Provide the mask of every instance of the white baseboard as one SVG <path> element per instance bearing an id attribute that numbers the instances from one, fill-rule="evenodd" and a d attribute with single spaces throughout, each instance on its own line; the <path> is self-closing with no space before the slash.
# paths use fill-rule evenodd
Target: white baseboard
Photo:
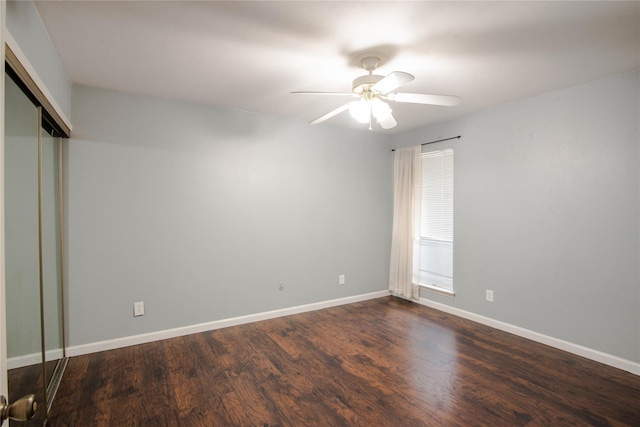
<path id="1" fill-rule="evenodd" d="M 493 319 L 423 298 L 420 298 L 419 303 L 423 305 L 479 323 L 522 337 L 562 350 L 617 368 L 627 371 L 636 375 L 640 375 L 640 363 L 638 363 L 599 351 L 523 328 Z"/>
<path id="2" fill-rule="evenodd" d="M 67 356 L 71 357 L 135 345 L 233 326 L 306 312 L 373 299 L 390 295 L 388 290 L 370 293 L 276 310 L 209 322 L 172 329 L 80 345 L 67 347 Z M 640 363 L 638 363 L 549 336 L 513 325 L 423 298 L 420 298 L 419 303 L 425 306 L 439 310 L 519 336 L 593 360 L 611 366 L 636 374 L 640 376 Z M 10 358 L 7 363 L 11 367 L 14 361 Z M 31 364 L 27 362 L 24 366 Z"/>
<path id="3" fill-rule="evenodd" d="M 371 293 L 342 298 L 293 307 L 220 320 L 166 330 L 86 344 L 68 347 L 67 355 L 71 357 L 151 342 L 197 333 L 203 332 L 264 320 L 296 314 L 342 305 L 388 296 L 390 291 L 386 290 Z"/>
<path id="4" fill-rule="evenodd" d="M 19 356 L 7 358 L 7 370 L 18 368 L 20 368 L 37 364 L 40 364 L 42 360 L 42 353 L 39 352 L 35 353 Z M 54 350 L 50 350 L 45 353 L 46 360 L 54 360 L 59 359 L 63 357 L 63 353 L 62 349 L 56 349 Z"/>

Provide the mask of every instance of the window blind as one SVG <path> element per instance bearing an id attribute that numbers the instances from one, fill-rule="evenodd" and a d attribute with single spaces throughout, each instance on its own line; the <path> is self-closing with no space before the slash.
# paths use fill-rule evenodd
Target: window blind
<path id="1" fill-rule="evenodd" d="M 453 181 L 454 149 L 448 149 L 423 153 L 421 157 L 422 163 L 422 197 L 420 231 L 419 280 L 421 284 L 440 286 L 453 291 Z"/>

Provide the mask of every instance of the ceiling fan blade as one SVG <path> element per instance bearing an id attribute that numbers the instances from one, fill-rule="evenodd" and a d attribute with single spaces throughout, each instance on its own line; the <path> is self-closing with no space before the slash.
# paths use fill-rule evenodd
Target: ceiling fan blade
<path id="1" fill-rule="evenodd" d="M 289 93 L 293 94 L 297 94 L 316 95 L 321 95 L 338 96 L 342 96 L 353 97 L 360 96 L 351 92 L 350 93 L 344 92 L 327 92 L 305 91 L 294 91 Z"/>
<path id="2" fill-rule="evenodd" d="M 344 105 L 310 122 L 309 124 L 317 124 L 322 122 L 346 110 L 350 107 L 351 103 L 348 103 Z"/>
<path id="3" fill-rule="evenodd" d="M 386 94 L 411 81 L 415 79 L 415 77 L 408 73 L 398 71 L 394 71 L 388 75 L 371 87 L 372 91 L 382 94 Z"/>
<path id="4" fill-rule="evenodd" d="M 378 122 L 383 129 L 389 129 L 394 128 L 397 124 L 396 120 L 395 119 L 391 113 L 388 113 L 382 120 L 378 120 Z"/>
<path id="5" fill-rule="evenodd" d="M 461 98 L 456 96 L 440 95 L 419 94 L 407 93 L 393 93 L 385 95 L 385 98 L 391 101 L 409 103 L 427 104 L 431 105 L 450 106 L 456 106 L 461 102 Z"/>

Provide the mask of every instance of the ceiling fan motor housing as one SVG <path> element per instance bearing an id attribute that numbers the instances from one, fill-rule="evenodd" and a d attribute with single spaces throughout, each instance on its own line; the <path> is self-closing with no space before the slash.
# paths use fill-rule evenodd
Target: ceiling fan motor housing
<path id="1" fill-rule="evenodd" d="M 361 95 L 371 87 L 384 78 L 384 76 L 371 74 L 367 74 L 369 75 L 364 75 L 354 79 L 352 85 L 352 89 L 353 93 Z"/>

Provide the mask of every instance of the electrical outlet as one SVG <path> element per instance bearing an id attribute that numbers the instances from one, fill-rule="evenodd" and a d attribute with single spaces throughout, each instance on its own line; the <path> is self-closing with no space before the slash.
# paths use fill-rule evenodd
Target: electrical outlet
<path id="1" fill-rule="evenodd" d="M 284 285 L 282 284 L 279 285 L 279 290 L 282 291 L 284 290 Z"/>
<path id="2" fill-rule="evenodd" d="M 345 283 L 345 275 L 343 274 L 341 275 L 339 275 L 339 283 L 340 285 L 344 285 Z"/>
<path id="3" fill-rule="evenodd" d="M 495 301 L 494 300 L 494 291 L 492 290 L 488 290 L 487 288 L 486 293 L 486 301 L 491 302 Z"/>
<path id="4" fill-rule="evenodd" d="M 134 317 L 136 317 L 144 315 L 144 302 L 135 302 L 134 305 L 134 314 L 133 312 Z"/>

